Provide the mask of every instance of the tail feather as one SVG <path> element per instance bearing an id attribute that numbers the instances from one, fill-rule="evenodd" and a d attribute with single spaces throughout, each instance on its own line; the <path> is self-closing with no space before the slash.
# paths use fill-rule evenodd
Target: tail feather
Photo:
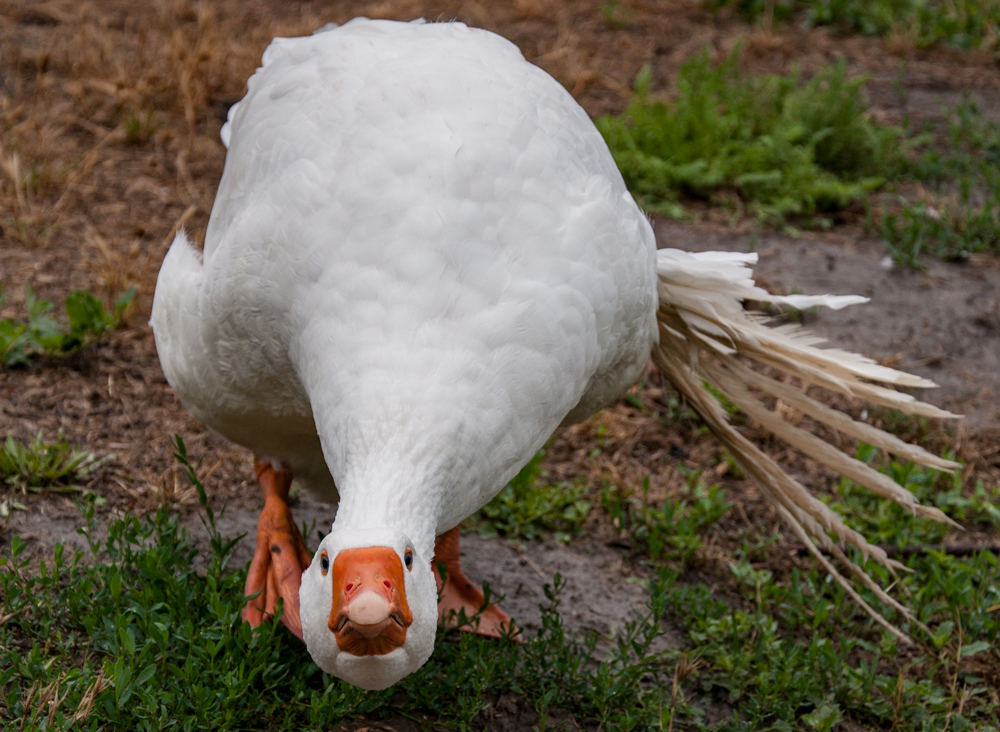
<path id="1" fill-rule="evenodd" d="M 848 296 L 773 296 L 754 284 L 750 268 L 757 255 L 720 253 L 693 254 L 670 249 L 658 252 L 660 343 L 654 348 L 653 359 L 664 375 L 678 388 L 789 525 L 832 576 L 875 619 L 903 640 L 907 637 L 867 604 L 820 550 L 830 553 L 885 603 L 916 623 L 908 609 L 886 593 L 862 568 L 852 563 L 827 532 L 893 571 L 907 569 L 842 522 L 839 516 L 730 425 L 725 412 L 704 384 L 710 384 L 761 425 L 793 447 L 886 498 L 892 499 L 915 514 L 954 524 L 941 510 L 920 504 L 910 492 L 861 461 L 855 460 L 810 432 L 790 424 L 750 393 L 750 387 L 763 391 L 822 424 L 904 458 L 946 472 L 959 466 L 818 402 L 806 393 L 813 385 L 909 413 L 938 417 L 957 416 L 895 390 L 896 386 L 932 388 L 933 382 L 879 365 L 869 358 L 837 349 L 818 349 L 822 341 L 796 326 L 768 327 L 763 317 L 744 311 L 743 300 L 790 304 L 796 307 L 826 306 L 838 309 L 867 299 Z M 739 355 L 800 380 L 801 388 L 763 375 L 740 362 Z"/>
<path id="2" fill-rule="evenodd" d="M 736 361 L 723 364 L 723 368 L 733 372 L 734 377 L 748 385 L 758 388 L 817 421 L 833 428 L 842 433 L 902 458 L 944 471 L 949 471 L 960 467 L 959 463 L 942 458 L 927 451 L 919 446 L 908 443 L 891 434 L 863 422 L 856 421 L 846 414 L 831 408 L 809 397 L 806 392 L 777 380 L 766 377 Z"/>
<path id="3" fill-rule="evenodd" d="M 958 526 L 937 508 L 922 505 L 917 502 L 913 494 L 888 477 L 860 461 L 851 458 L 827 442 L 804 430 L 787 423 L 779 416 L 765 407 L 763 403 L 753 397 L 744 383 L 733 377 L 733 372 L 720 365 L 705 363 L 703 368 L 710 382 L 747 414 L 773 433 L 779 435 L 794 448 L 818 461 L 827 465 L 879 495 L 897 502 L 913 513 Z"/>

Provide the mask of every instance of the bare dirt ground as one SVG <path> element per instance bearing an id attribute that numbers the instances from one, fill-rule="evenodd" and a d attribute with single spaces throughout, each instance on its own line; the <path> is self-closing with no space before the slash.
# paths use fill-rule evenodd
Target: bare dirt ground
<path id="1" fill-rule="evenodd" d="M 158 366 L 148 319 L 156 271 L 175 230 L 182 226 L 202 238 L 225 157 L 218 130 L 272 36 L 300 34 L 356 16 L 460 20 L 500 32 L 567 87 L 591 115 L 622 112 L 628 102 L 632 81 L 644 63 L 653 68 L 654 90 L 667 95 L 679 64 L 706 48 L 720 57 L 742 39 L 744 63 L 755 72 L 785 72 L 797 64 L 806 75 L 843 56 L 852 73 L 867 73 L 876 118 L 898 122 L 905 114 L 930 116 L 969 93 L 989 115 L 1000 119 L 1000 72 L 990 54 L 915 50 L 897 39 L 841 38 L 831 31 L 790 28 L 780 36 L 704 10 L 698 0 L 627 1 L 629 22 L 611 26 L 595 1 L 516 0 L 507 4 L 469 2 L 167 2 L 36 3 L 14 0 L 0 4 L 0 279 L 8 296 L 0 317 L 23 316 L 23 283 L 58 303 L 70 289 L 83 288 L 111 296 L 136 283 L 140 292 L 125 329 L 71 357 L 38 359 L 28 368 L 0 370 L 0 429 L 19 438 L 58 432 L 100 455 L 117 454 L 86 486 L 104 499 L 102 513 L 144 512 L 165 504 L 187 514 L 194 531 L 197 497 L 175 467 L 170 438 L 180 433 L 193 456 L 203 456 L 202 474 L 216 506 L 228 505 L 223 532 L 247 533 L 235 562 L 249 559 L 259 501 L 248 453 L 207 432 L 174 397 Z M 657 223 L 659 244 L 694 250 L 757 248 L 762 283 L 773 289 L 865 294 L 871 304 L 809 317 L 808 325 L 832 342 L 928 376 L 943 386 L 930 400 L 971 417 L 957 430 L 933 424 L 927 441 L 937 448 L 951 446 L 966 463 L 966 478 L 996 484 L 1000 473 L 1000 262 L 986 255 L 963 264 L 931 263 L 925 272 L 885 269 L 882 247 L 849 221 L 825 235 L 753 237 L 744 222 L 727 227 L 709 213 L 700 224 Z M 670 428 L 624 402 L 565 432 L 553 444 L 544 466 L 552 481 L 581 479 L 596 489 L 605 481 L 635 488 L 649 474 L 653 497 L 662 498 L 685 483 L 679 465 L 705 469 L 741 503 L 714 528 L 698 559 L 705 573 L 726 554 L 727 536 L 747 526 L 767 537 L 779 522 L 746 481 L 727 473 L 714 442 L 683 421 Z M 469 536 L 463 549 L 471 574 L 507 596 L 506 608 L 529 628 L 537 621 L 541 589 L 557 570 L 571 581 L 566 595 L 576 599 L 568 622 L 606 632 L 623 623 L 642 602 L 642 590 L 626 579 L 644 569 L 614 543 L 611 527 L 596 517 L 582 537 L 567 546 L 545 541 L 527 551 Z M 78 542 L 79 511 L 67 497 L 30 494 L 0 529 L 0 546 L 19 533 L 40 557 L 57 541 Z M 767 549 L 767 565 L 779 576 L 810 561 L 797 557 L 789 544 L 778 542 Z M 815 488 L 827 487 L 834 477 L 782 451 L 778 456 Z M 330 508 L 302 498 L 296 517 L 324 528 L 333 519 Z M 638 398 L 662 412 L 668 391 L 652 376 Z M 773 449 L 764 434 L 751 426 L 747 431 Z"/>

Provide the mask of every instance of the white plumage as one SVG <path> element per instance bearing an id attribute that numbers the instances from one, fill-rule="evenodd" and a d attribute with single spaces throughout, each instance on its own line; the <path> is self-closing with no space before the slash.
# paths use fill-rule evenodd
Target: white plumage
<path id="1" fill-rule="evenodd" d="M 420 569 L 405 580 L 415 619 L 404 646 L 383 655 L 351 656 L 333 644 L 329 581 L 315 559 L 302 578 L 302 631 L 320 666 L 366 688 L 386 686 L 423 664 L 433 646 L 435 613 L 431 561 L 435 540 L 493 497 L 561 424 L 582 420 L 620 395 L 638 378 L 650 355 L 716 431 L 786 519 L 831 547 L 823 528 L 870 552 L 866 543 L 732 429 L 700 382 L 705 377 L 748 411 L 755 408 L 743 385 L 769 382 L 732 357 L 738 351 L 807 381 L 903 409 L 942 414 L 893 390 L 869 384 L 930 385 L 848 353 L 818 349 L 799 333 L 768 327 L 742 310 L 743 299 L 779 301 L 752 284 L 749 255 L 656 251 L 652 228 L 631 197 L 600 135 L 582 109 L 557 82 L 524 60 L 515 46 L 495 35 L 458 24 L 400 23 L 360 19 L 309 37 L 274 40 L 221 134 L 229 149 L 201 258 L 181 232 L 163 262 L 151 317 L 164 374 L 183 401 L 207 426 L 289 471 L 320 496 L 339 505 L 336 521 L 315 556 L 368 545 L 373 530 L 400 556 L 411 546 Z M 870 442 L 875 431 L 773 382 L 800 395 L 796 407 Z M 887 436 L 879 444 L 940 468 L 951 465 Z M 785 297 L 788 304 L 842 306 L 863 298 Z M 876 482 L 883 493 L 914 507 L 908 492 Z M 809 440 L 767 424 L 801 448 Z"/>

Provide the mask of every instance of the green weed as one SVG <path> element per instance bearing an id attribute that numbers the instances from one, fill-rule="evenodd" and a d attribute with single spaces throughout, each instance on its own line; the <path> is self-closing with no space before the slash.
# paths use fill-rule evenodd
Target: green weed
<path id="1" fill-rule="evenodd" d="M 417 672 L 385 692 L 362 692 L 322 673 L 280 623 L 267 623 L 254 633 L 240 620 L 245 574 L 228 566 L 235 541 L 222 537 L 182 441 L 176 441 L 177 456 L 202 499 L 213 549 L 196 570 L 197 551 L 176 518 L 162 511 L 145 521 L 132 516 L 108 521 L 106 540 L 97 540 L 93 499 L 83 505 L 90 556 L 57 546 L 53 557 L 31 572 L 23 555 L 25 543 L 14 536 L 0 572 L 0 724 L 13 729 L 80 730 L 230 730 L 331 729 L 345 721 L 400 717 L 462 730 L 484 729 L 505 697 L 537 713 L 539 730 L 557 725 L 614 731 L 703 728 L 723 730 L 830 730 L 839 722 L 898 731 L 995 730 L 999 724 L 994 672 L 1000 661 L 1000 565 L 986 550 L 965 558 L 932 552 L 910 557 L 898 582 L 916 616 L 930 627 L 933 635 L 907 650 L 874 623 L 823 571 L 796 571 L 783 583 L 738 552 L 715 581 L 730 585 L 724 600 L 705 584 L 684 585 L 675 570 L 663 569 L 650 581 L 648 606 L 600 653 L 597 635 L 570 632 L 560 616 L 560 577 L 547 589 L 541 630 L 521 644 L 441 629 L 432 659 Z M 976 499 L 955 495 L 943 501 L 954 516 L 985 517 Z M 888 463 L 916 491 L 932 490 L 919 471 Z M 681 633 L 683 646 L 663 649 L 664 619 Z M 695 511 L 711 520 L 724 510 L 718 492 L 714 498 Z M 910 531 L 888 514 L 881 528 Z M 877 516 L 886 501 L 872 499 Z M 859 589 L 869 602 L 877 602 L 864 587 Z"/>
<path id="2" fill-rule="evenodd" d="M 77 492 L 81 489 L 74 483 L 81 480 L 106 462 L 115 458 L 114 453 L 97 460 L 94 453 L 71 447 L 68 441 L 62 438 L 61 431 L 57 436 L 56 441 L 50 444 L 45 442 L 41 430 L 34 438 L 25 444 L 8 434 L 5 442 L 0 448 L 0 475 L 7 484 L 23 491 L 39 492 L 43 490 L 62 492 Z"/>
<path id="3" fill-rule="evenodd" d="M 905 730 L 995 729 L 999 722 L 995 683 L 989 670 L 1000 664 L 1000 617 L 1000 569 L 996 555 L 985 549 L 963 558 L 935 550 L 913 555 L 904 562 L 911 571 L 892 578 L 870 562 L 867 569 L 886 583 L 893 581 L 916 617 L 932 629 L 915 647 L 904 651 L 894 636 L 882 630 L 828 576 L 814 569 L 804 574 L 794 569 L 789 582 L 776 583 L 770 571 L 750 563 L 741 551 L 727 565 L 743 599 L 736 603 L 723 601 L 705 585 L 687 586 L 675 583 L 667 590 L 673 621 L 682 628 L 699 663 L 687 687 L 689 696 L 723 697 L 734 709 L 733 718 L 717 729 L 794 729 L 828 729 L 847 718 L 865 727 Z M 892 545 L 939 543 L 945 534 L 941 524 L 911 516 L 893 502 L 881 499 L 845 480 L 841 483 L 840 500 L 832 505 L 850 525 L 880 543 Z M 1000 491 L 987 491 L 980 483 L 972 495 L 963 495 L 960 475 L 950 476 L 896 461 L 884 461 L 880 468 L 924 501 L 933 503 L 959 521 L 978 521 L 1000 528 Z M 862 444 L 858 457 L 874 464 L 876 451 Z M 858 588 L 865 600 L 878 607 L 878 600 L 865 588 Z"/>
<path id="4" fill-rule="evenodd" d="M 879 460 L 879 450 L 861 443 L 856 454 L 857 459 L 873 465 L 909 491 L 923 503 L 935 506 L 951 517 L 962 522 L 981 523 L 1000 530 L 1000 489 L 987 490 L 980 481 L 971 495 L 966 495 L 963 486 L 961 468 L 951 474 L 943 473 L 908 462 Z M 841 478 L 838 488 L 838 499 L 832 505 L 850 527 L 862 533 L 874 543 L 904 546 L 915 544 L 939 544 L 949 530 L 947 525 L 925 518 L 914 516 L 896 503 L 879 499 L 872 493 L 846 478 Z"/>
<path id="5" fill-rule="evenodd" d="M 933 205 L 926 200 L 912 201 L 900 196 L 893 211 L 882 205 L 880 220 L 872 226 L 885 241 L 890 254 L 897 263 L 906 266 L 920 266 L 925 255 L 941 259 L 963 259 L 974 253 L 1000 250 L 1000 174 L 997 170 L 1000 159 L 1000 125 L 984 119 L 974 103 L 966 101 L 947 115 L 948 132 L 939 139 L 931 130 L 913 136 L 914 143 L 924 148 L 907 164 L 907 176 L 919 180 L 932 197 Z"/>
<path id="6" fill-rule="evenodd" d="M 654 583 L 646 614 L 629 623 L 603 661 L 596 657 L 597 636 L 572 641 L 558 612 L 561 578 L 546 593 L 542 630 L 522 644 L 490 640 L 455 631 L 441 631 L 433 657 L 423 668 L 387 692 L 364 692 L 323 674 L 310 660 L 303 645 L 276 623 L 267 623 L 254 633 L 240 618 L 244 573 L 229 571 L 229 553 L 235 543 L 213 532 L 213 553 L 203 574 L 194 569 L 196 554 L 189 535 L 163 511 L 146 521 L 133 517 L 110 520 L 106 541 L 95 540 L 93 503 L 85 507 L 92 558 L 86 562 L 82 551 L 69 555 L 60 544 L 36 574 L 28 572 L 21 539 L 12 540 L 9 556 L 0 560 L 0 593 L 4 622 L 0 627 L 0 721 L 18 728 L 60 730 L 152 730 L 156 729 L 219 730 L 330 729 L 346 719 L 400 715 L 464 729 L 480 729 L 499 696 L 515 694 L 544 719 L 560 709 L 610 730 L 647 729 L 657 725 L 668 695 L 663 658 L 649 649 L 663 631 L 657 621 L 666 609 L 665 593 Z"/>
<path id="7" fill-rule="evenodd" d="M 650 485 L 648 476 L 643 480 L 643 497 L 633 496 L 616 486 L 607 486 L 601 490 L 600 499 L 613 524 L 623 535 L 631 538 L 633 552 L 646 553 L 653 559 L 664 559 L 689 562 L 702 544 L 701 533 L 721 518 L 731 506 L 725 499 L 725 490 L 715 485 L 707 487 L 699 481 L 700 472 L 693 472 L 689 477 L 686 496 L 678 498 L 667 498 L 659 509 L 649 504 L 648 496 Z"/>
<path id="8" fill-rule="evenodd" d="M 861 93 L 865 78 L 848 79 L 844 62 L 828 67 L 807 82 L 797 76 L 753 76 L 740 70 L 737 48 L 720 66 L 713 68 L 707 53 L 685 64 L 678 73 L 678 98 L 671 104 L 649 99 L 651 75 L 648 67 L 637 77 L 633 102 L 621 117 L 602 117 L 596 121 L 630 189 L 647 209 L 672 216 L 684 215 L 678 197 L 687 196 L 720 203 L 733 200 L 763 221 L 782 224 L 787 218 L 843 209 L 878 187 L 903 164 L 900 129 L 878 125 L 867 119 L 867 105 Z"/>
<path id="9" fill-rule="evenodd" d="M 939 2 L 924 0 L 707 0 L 706 5 L 713 10 L 728 6 L 736 8 L 743 16 L 752 21 L 769 20 L 784 21 L 795 15 L 802 15 L 805 26 L 836 26 L 846 31 L 872 35 L 884 36 L 894 33 L 911 38 L 918 49 L 941 43 L 963 50 L 978 48 L 997 49 L 999 43 L 997 30 L 1000 23 L 1000 4 L 995 0 L 960 0 L 956 2 Z"/>
<path id="10" fill-rule="evenodd" d="M 617 0 L 611 0 L 601 6 L 601 12 L 605 21 L 610 28 L 619 29 L 627 27 L 632 21 L 632 14 L 629 8 L 623 5 Z"/>
<path id="11" fill-rule="evenodd" d="M 468 520 L 467 525 L 477 528 L 480 535 L 487 539 L 502 536 L 515 539 L 537 540 L 550 531 L 556 540 L 565 542 L 580 532 L 590 509 L 590 502 L 583 500 L 585 486 L 562 483 L 554 486 L 538 482 L 538 477 L 544 477 L 539 468 L 546 452 L 543 448 L 496 497 Z"/>
<path id="12" fill-rule="evenodd" d="M 101 301 L 88 292 L 80 290 L 70 292 L 65 299 L 64 306 L 68 322 L 62 325 L 47 314 L 53 308 L 50 301 L 38 299 L 30 285 L 25 284 L 27 321 L 8 319 L 0 320 L 0 359 L 7 366 L 27 365 L 34 356 L 42 354 L 49 355 L 67 355 L 96 340 L 117 326 L 125 309 L 135 297 L 136 287 L 129 287 L 117 300 L 112 311 L 106 311 Z M 2 286 L 0 287 L 0 306 L 3 302 Z"/>
<path id="13" fill-rule="evenodd" d="M 152 110 L 147 108 L 138 111 L 134 110 L 129 111 L 124 117 L 125 137 L 127 143 L 134 145 L 142 145 L 148 142 L 162 125 L 162 119 Z"/>
<path id="14" fill-rule="evenodd" d="M 865 78 L 847 79 L 844 62 L 827 67 L 806 83 L 796 75 L 755 77 L 739 70 L 738 49 L 714 69 L 705 55 L 685 64 L 679 73 L 677 99 L 671 104 L 649 99 L 650 75 L 648 67 L 637 77 L 635 97 L 622 117 L 602 117 L 596 121 L 635 197 L 648 210 L 676 218 L 686 216 L 683 200 L 698 199 L 756 216 L 759 222 L 786 227 L 793 218 L 799 226 L 826 228 L 833 222 L 822 213 L 839 211 L 861 202 L 868 208 L 868 227 L 881 237 L 896 264 L 921 267 L 924 256 L 957 260 L 979 252 L 1000 250 L 1000 126 L 983 118 L 974 103 L 967 101 L 948 113 L 946 134 L 884 126 L 870 120 L 862 89 Z M 868 196 L 888 183 L 920 182 L 921 198 L 897 196 L 891 207 L 884 200 L 877 213 Z"/>
<path id="15" fill-rule="evenodd" d="M 775 583 L 768 574 L 744 562 L 732 563 L 731 572 L 745 593 L 744 607 L 721 601 L 706 585 L 673 585 L 667 590 L 672 622 L 681 628 L 700 664 L 687 685 L 689 698 L 723 698 L 734 711 L 716 730 L 779 729 L 828 729 L 845 718 L 866 728 L 903 730 L 992 729 L 1000 722 L 994 689 L 981 673 L 1000 661 L 996 648 L 999 621 L 987 610 L 1000 599 L 1000 573 L 995 556 L 985 551 L 966 559 L 950 557 L 914 557 L 907 563 L 913 571 L 901 579 L 910 593 L 907 603 L 942 635 L 939 644 L 923 643 L 916 650 L 902 651 L 893 635 L 878 630 L 842 589 L 822 573 L 794 571 L 788 584 Z M 961 617 L 961 632 L 953 619 Z"/>
<path id="16" fill-rule="evenodd" d="M 71 447 L 60 432 L 53 444 L 46 443 L 40 430 L 36 437 L 25 444 L 8 434 L 6 440 L 0 447 L 0 480 L 12 488 L 0 502 L 0 518 L 6 519 L 13 510 L 25 510 L 26 506 L 18 500 L 17 493 L 42 492 L 78 493 L 84 491 L 78 483 L 103 464 L 115 458 L 115 453 L 99 459 L 91 452 Z"/>

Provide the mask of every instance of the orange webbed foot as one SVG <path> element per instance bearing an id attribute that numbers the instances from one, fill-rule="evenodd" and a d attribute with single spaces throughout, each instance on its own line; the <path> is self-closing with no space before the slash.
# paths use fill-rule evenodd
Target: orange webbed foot
<path id="1" fill-rule="evenodd" d="M 299 590 L 302 572 L 311 564 L 311 556 L 294 522 L 288 503 L 292 473 L 275 470 L 271 464 L 255 456 L 255 471 L 265 499 L 265 505 L 259 517 L 255 553 L 248 571 L 245 589 L 245 596 L 257 595 L 243 608 L 242 617 L 253 627 L 257 627 L 266 619 L 276 615 L 279 597 L 283 602 L 282 623 L 298 638 L 303 638 L 299 608 Z"/>
<path id="2" fill-rule="evenodd" d="M 459 629 L 489 637 L 500 638 L 508 634 L 515 636 L 519 632 L 508 614 L 492 603 L 479 614 L 486 601 L 484 591 L 466 576 L 461 568 L 459 558 L 459 526 L 437 537 L 433 562 L 439 595 L 438 611 L 440 624 L 452 627 L 458 626 L 461 610 L 469 620 L 480 614 L 475 626 L 461 625 Z M 442 580 L 442 565 L 445 576 Z"/>

